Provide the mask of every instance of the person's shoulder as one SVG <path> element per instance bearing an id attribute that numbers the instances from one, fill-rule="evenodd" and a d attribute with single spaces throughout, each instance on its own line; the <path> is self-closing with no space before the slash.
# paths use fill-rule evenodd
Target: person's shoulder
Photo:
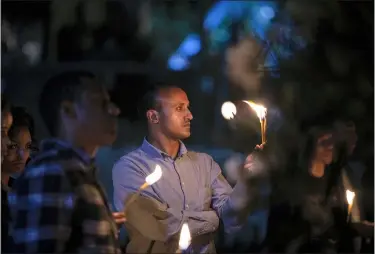
<path id="1" fill-rule="evenodd" d="M 12 190 L 8 196 L 9 206 L 17 206 L 17 203 L 30 199 L 29 202 L 33 202 L 39 206 L 46 204 L 53 199 L 52 204 L 59 206 L 61 204 L 65 205 L 65 201 L 70 202 L 73 198 L 74 188 L 72 183 L 69 179 L 63 167 L 59 164 L 55 164 L 48 162 L 50 163 L 44 164 L 32 165 L 26 168 L 22 175 L 20 175 L 15 181 Z"/>
<path id="2" fill-rule="evenodd" d="M 126 169 L 133 168 L 134 166 L 139 167 L 142 165 L 142 160 L 144 160 L 146 155 L 142 150 L 141 148 L 138 148 L 120 157 L 115 163 L 113 169 L 114 170 L 121 168 L 125 170 Z"/>
<path id="3" fill-rule="evenodd" d="M 24 172 L 21 178 L 17 179 L 16 183 L 20 181 L 20 179 L 32 179 L 42 177 L 55 177 L 53 178 L 62 177 L 65 175 L 64 170 L 64 164 L 59 161 L 56 161 L 49 160 L 45 161 L 38 161 L 38 163 L 32 164 L 26 167 Z"/>
<path id="4" fill-rule="evenodd" d="M 216 169 L 220 169 L 219 163 L 216 162 L 212 156 L 206 153 L 202 152 L 191 151 L 189 150 L 186 155 L 187 155 L 192 162 L 193 164 L 202 169 L 209 170 L 209 171 L 214 168 Z"/>
<path id="5" fill-rule="evenodd" d="M 13 189 L 18 190 L 22 193 L 24 188 L 44 188 L 44 190 L 50 192 L 71 191 L 71 185 L 68 176 L 71 172 L 75 172 L 83 170 L 84 166 L 80 161 L 73 158 L 69 159 L 63 158 L 60 157 L 58 152 L 54 151 L 49 152 L 41 154 L 34 158 L 27 166 L 24 171 L 14 182 Z M 30 190 L 31 192 L 34 190 Z"/>
<path id="6" fill-rule="evenodd" d="M 189 150 L 186 154 L 190 159 L 195 160 L 197 160 L 209 162 L 215 161 L 214 160 L 212 156 L 208 154 L 203 152 L 199 152 L 191 150 Z"/>

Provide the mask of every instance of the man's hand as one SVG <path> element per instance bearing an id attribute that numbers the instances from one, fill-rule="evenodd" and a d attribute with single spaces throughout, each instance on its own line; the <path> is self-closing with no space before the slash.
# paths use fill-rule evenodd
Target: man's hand
<path id="1" fill-rule="evenodd" d="M 374 222 L 370 222 L 366 220 L 365 219 L 362 223 L 367 226 L 374 227 Z"/>
<path id="2" fill-rule="evenodd" d="M 119 227 L 125 222 L 126 222 L 125 214 L 122 212 L 113 212 L 112 215 L 116 223 Z"/>
<path id="3" fill-rule="evenodd" d="M 255 165 L 253 164 L 257 162 L 256 161 L 253 154 L 249 154 L 246 158 L 245 160 L 244 167 L 246 169 L 250 169 L 254 167 L 254 166 L 258 166 L 259 165 Z M 263 150 L 264 146 L 264 144 L 260 144 L 262 145 L 256 145 L 255 150 L 256 150 L 260 151 Z"/>
<path id="4" fill-rule="evenodd" d="M 112 215 L 115 222 L 117 226 L 117 232 L 116 236 L 118 239 L 119 235 L 120 229 L 124 222 L 126 222 L 125 213 L 123 212 L 112 212 Z"/>

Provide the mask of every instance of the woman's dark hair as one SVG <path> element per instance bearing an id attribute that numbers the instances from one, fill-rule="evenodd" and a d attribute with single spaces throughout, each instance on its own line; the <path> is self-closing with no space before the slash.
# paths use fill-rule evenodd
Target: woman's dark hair
<path id="1" fill-rule="evenodd" d="M 13 118 L 13 123 L 9 131 L 9 136 L 11 137 L 16 134 L 16 131 L 20 128 L 24 127 L 28 129 L 33 140 L 34 138 L 34 121 L 32 117 L 29 113 L 27 113 L 26 109 L 22 107 L 13 107 L 12 106 L 11 111 Z"/>
<path id="2" fill-rule="evenodd" d="M 3 112 L 10 111 L 11 106 L 9 102 L 4 95 L 1 95 L 1 111 Z"/>
<path id="3" fill-rule="evenodd" d="M 304 147 L 301 152 L 299 160 L 299 169 L 305 172 L 307 171 L 312 158 L 314 152 L 316 148 L 317 139 L 326 133 L 334 131 L 332 124 L 327 124 L 325 125 L 319 125 L 312 127 L 307 131 L 305 143 Z M 327 187 L 325 193 L 325 201 L 327 202 L 330 194 L 333 188 L 339 184 L 339 178 L 341 174 L 341 170 L 346 161 L 346 148 L 342 146 L 342 144 L 337 147 L 335 143 L 336 157 L 333 162 L 326 167 L 329 171 L 327 183 Z"/>
<path id="4" fill-rule="evenodd" d="M 32 147 L 31 152 L 34 153 L 39 152 L 38 147 L 36 139 L 34 137 L 34 121 L 31 115 L 27 112 L 25 108 L 21 107 L 11 107 L 11 111 L 13 118 L 13 123 L 10 129 L 9 130 L 8 134 L 11 139 L 15 137 L 19 131 L 20 128 L 27 128 L 30 134 L 32 142 Z M 31 160 L 32 156 L 32 154 L 31 154 L 26 163 L 26 165 Z"/>
<path id="5" fill-rule="evenodd" d="M 316 144 L 319 137 L 330 132 L 332 132 L 332 127 L 328 125 L 316 125 L 318 126 L 314 126 L 310 127 L 304 135 L 305 135 L 304 141 L 302 146 L 301 147 L 298 160 L 299 160 L 299 168 L 306 171 L 312 158 L 314 156 L 314 152 L 316 148 Z"/>

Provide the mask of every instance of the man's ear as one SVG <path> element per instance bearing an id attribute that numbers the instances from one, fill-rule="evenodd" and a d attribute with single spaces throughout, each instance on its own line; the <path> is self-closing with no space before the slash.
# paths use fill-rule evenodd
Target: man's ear
<path id="1" fill-rule="evenodd" d="M 77 114 L 76 115 L 76 110 L 73 102 L 65 101 L 63 102 L 62 103 L 60 109 L 60 113 L 62 117 L 72 118 L 76 118 Z"/>
<path id="2" fill-rule="evenodd" d="M 150 122 L 154 124 L 158 124 L 159 122 L 159 113 L 155 110 L 149 110 L 146 112 L 146 116 L 148 120 L 148 122 Z"/>

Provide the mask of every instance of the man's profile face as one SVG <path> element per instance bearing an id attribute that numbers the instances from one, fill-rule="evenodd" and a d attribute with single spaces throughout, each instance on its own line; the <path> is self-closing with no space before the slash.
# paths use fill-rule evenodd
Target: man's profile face
<path id="1" fill-rule="evenodd" d="M 189 137 L 191 133 L 190 130 L 190 123 L 193 118 L 192 114 L 189 109 L 189 102 L 188 98 L 186 94 L 182 89 L 178 88 L 167 88 L 169 89 L 159 91 L 158 99 L 160 104 L 159 119 L 160 128 L 163 133 L 171 138 L 176 139 L 184 139 Z"/>
<path id="2" fill-rule="evenodd" d="M 108 92 L 94 79 L 82 78 L 82 82 L 86 85 L 85 89 L 82 94 L 80 103 L 77 104 L 77 119 L 81 128 L 82 135 L 85 135 L 90 141 L 99 146 L 111 145 L 115 140 L 117 136 L 117 117 L 121 111 L 111 102 Z"/>

